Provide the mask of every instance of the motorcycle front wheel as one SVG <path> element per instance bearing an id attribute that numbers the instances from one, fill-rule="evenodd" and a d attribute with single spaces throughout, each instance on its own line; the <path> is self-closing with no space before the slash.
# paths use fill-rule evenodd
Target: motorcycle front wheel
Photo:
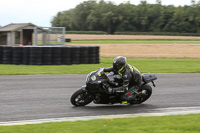
<path id="1" fill-rule="evenodd" d="M 75 106 L 84 106 L 90 103 L 94 100 L 94 96 L 93 96 L 89 93 L 88 92 L 81 89 L 77 90 L 71 97 L 71 103 Z"/>
<path id="2" fill-rule="evenodd" d="M 146 84 L 147 85 L 142 85 L 138 91 L 138 94 L 136 95 L 136 99 L 134 99 L 134 100 L 129 103 L 131 104 L 140 104 L 144 102 L 148 99 L 150 98 L 148 97 L 150 97 L 152 93 L 152 89 L 150 85 Z"/>

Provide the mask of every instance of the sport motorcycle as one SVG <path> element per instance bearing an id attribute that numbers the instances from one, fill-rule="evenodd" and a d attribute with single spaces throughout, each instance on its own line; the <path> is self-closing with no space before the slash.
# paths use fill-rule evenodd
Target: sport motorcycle
<path id="1" fill-rule="evenodd" d="M 118 87 L 120 84 L 117 82 L 120 77 L 120 75 L 113 72 L 111 72 L 107 74 L 103 71 L 103 68 L 100 68 L 96 71 L 94 71 L 88 74 L 86 78 L 86 85 L 83 86 L 75 92 L 73 94 L 71 97 L 71 103 L 75 106 L 84 106 L 92 102 L 96 104 L 114 104 L 118 103 L 133 104 L 140 104 L 146 101 L 151 96 L 152 92 L 152 87 L 148 83 L 152 83 L 155 88 L 155 84 L 154 82 L 157 78 L 155 74 L 147 73 L 140 74 L 142 75 L 142 83 L 139 89 L 132 89 L 134 90 L 129 93 L 129 95 L 133 95 L 134 97 L 131 101 L 127 101 L 127 102 L 122 101 L 120 97 L 122 95 L 119 93 L 111 93 L 112 89 L 113 88 Z"/>

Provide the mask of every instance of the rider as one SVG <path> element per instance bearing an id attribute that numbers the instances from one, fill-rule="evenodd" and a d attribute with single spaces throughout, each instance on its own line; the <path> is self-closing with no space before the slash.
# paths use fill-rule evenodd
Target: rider
<path id="1" fill-rule="evenodd" d="M 142 80 L 140 72 L 133 66 L 129 64 L 127 64 L 126 59 L 127 58 L 122 56 L 118 56 L 114 58 L 113 62 L 113 66 L 108 68 L 104 68 L 104 72 L 109 72 L 113 71 L 116 75 L 117 74 L 121 76 L 119 77 L 121 82 L 120 81 L 121 85 L 119 87 L 113 88 L 109 88 L 110 91 L 111 89 L 111 93 L 121 93 L 121 99 L 125 104 L 125 102 L 133 100 L 136 97 L 133 95 L 131 95 L 133 91 L 133 90 L 137 89 L 141 86 L 141 82 Z"/>

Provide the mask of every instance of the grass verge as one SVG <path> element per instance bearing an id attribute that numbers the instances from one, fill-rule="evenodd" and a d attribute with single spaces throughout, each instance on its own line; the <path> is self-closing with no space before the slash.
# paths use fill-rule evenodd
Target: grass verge
<path id="1" fill-rule="evenodd" d="M 91 64 L 71 65 L 48 65 L 50 66 L 44 65 L 39 66 L 35 65 L 5 65 L 1 64 L 0 67 L 0 75 L 18 75 L 39 74 L 87 74 L 92 71 L 96 70 L 100 67 L 106 68 L 112 66 L 112 64 L 113 58 L 102 57 L 100 60 L 102 62 L 99 64 Z M 154 73 L 200 73 L 200 59 L 191 59 L 161 58 L 128 58 L 128 63 L 133 65 L 139 69 L 141 73 L 145 73 L 149 72 Z"/>
<path id="2" fill-rule="evenodd" d="M 51 123 L 39 124 L 32 125 L 12 126 L 0 126 L 0 133 L 115 133 L 113 132 L 119 133 L 117 132 L 124 133 L 199 133 L 200 131 L 200 123 L 199 118 L 200 120 L 200 114 L 192 114 L 190 115 L 181 115 L 173 116 L 151 117 L 143 117 L 131 118 L 109 119 L 103 119 L 86 121 L 66 122 Z"/>

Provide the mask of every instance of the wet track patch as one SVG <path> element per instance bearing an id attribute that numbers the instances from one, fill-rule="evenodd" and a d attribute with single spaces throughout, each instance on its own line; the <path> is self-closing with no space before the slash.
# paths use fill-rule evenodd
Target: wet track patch
<path id="1" fill-rule="evenodd" d="M 150 116 L 161 116 L 174 115 L 178 115 L 195 114 L 199 114 L 200 112 L 200 106 L 196 106 L 198 107 L 174 107 L 164 108 L 152 109 L 148 111 L 152 113 L 141 113 L 131 114 L 113 115 L 108 115 L 92 116 L 74 117 L 57 118 L 45 119 L 28 120 L 20 121 L 14 121 L 4 122 L 0 122 L 0 126 L 5 126 L 20 125 L 33 124 L 37 124 L 53 122 L 60 122 L 73 121 L 77 121 L 79 120 L 84 121 L 98 119 L 105 119 L 122 118 L 131 118 L 143 116 L 147 117 Z"/>

